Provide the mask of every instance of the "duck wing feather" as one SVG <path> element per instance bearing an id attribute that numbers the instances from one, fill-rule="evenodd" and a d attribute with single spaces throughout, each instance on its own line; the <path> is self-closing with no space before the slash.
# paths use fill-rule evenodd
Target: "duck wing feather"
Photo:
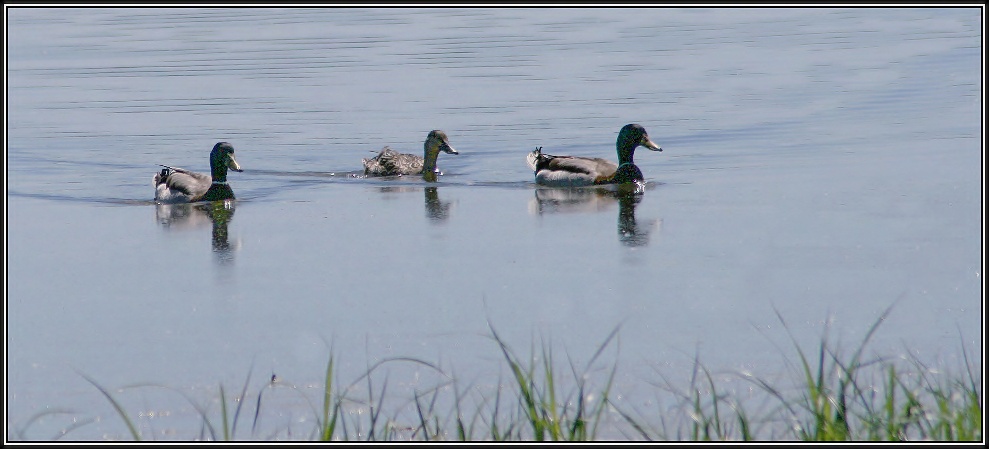
<path id="1" fill-rule="evenodd" d="M 554 171 L 566 171 L 576 173 L 581 173 L 597 177 L 612 175 L 617 169 L 617 164 L 601 158 L 596 158 L 569 156 L 557 156 L 548 160 L 540 169 L 546 169 Z"/>

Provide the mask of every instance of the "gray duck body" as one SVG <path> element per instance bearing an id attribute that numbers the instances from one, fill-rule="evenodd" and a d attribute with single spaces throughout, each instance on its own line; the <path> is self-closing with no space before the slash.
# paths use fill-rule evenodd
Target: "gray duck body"
<path id="1" fill-rule="evenodd" d="M 613 184 L 622 184 L 643 181 L 644 177 L 640 169 L 634 164 L 633 158 L 635 147 L 642 146 L 654 151 L 662 151 L 662 148 L 651 141 L 644 127 L 638 124 L 627 124 L 620 131 L 615 145 L 618 157 L 618 164 L 604 159 L 595 157 L 545 155 L 540 147 L 527 155 L 527 163 L 534 172 L 535 180 L 537 184 L 553 187 L 574 187 Z"/>
<path id="2" fill-rule="evenodd" d="M 227 168 L 239 172 L 243 171 L 234 157 L 234 147 L 228 142 L 217 142 L 210 153 L 210 160 L 211 174 L 200 173 L 176 167 L 166 166 L 152 178 L 155 189 L 155 201 L 162 204 L 188 203 L 231 199 L 235 199 L 234 193 L 226 181 Z"/>

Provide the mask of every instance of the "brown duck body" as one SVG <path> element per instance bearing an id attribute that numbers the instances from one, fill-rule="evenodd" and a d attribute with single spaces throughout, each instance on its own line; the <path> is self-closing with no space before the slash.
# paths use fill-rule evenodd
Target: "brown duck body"
<path id="1" fill-rule="evenodd" d="M 435 181 L 435 176 L 438 171 L 436 164 L 438 156 L 441 151 L 450 154 L 460 154 L 450 144 L 446 133 L 440 130 L 433 130 L 428 134 L 424 144 L 423 156 L 398 152 L 386 146 L 375 157 L 362 159 L 365 175 L 374 176 L 421 175 L 428 181 Z"/>
<path id="2" fill-rule="evenodd" d="M 417 175 L 422 173 L 425 161 L 423 157 L 412 154 L 400 153 L 386 146 L 374 158 L 362 159 L 365 169 L 365 175 L 382 176 L 405 175 Z"/>

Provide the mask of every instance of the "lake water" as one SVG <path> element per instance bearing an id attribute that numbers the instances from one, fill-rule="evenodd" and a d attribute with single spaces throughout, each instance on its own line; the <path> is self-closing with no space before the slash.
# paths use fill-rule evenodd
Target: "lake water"
<path id="1" fill-rule="evenodd" d="M 144 439 L 180 440 L 200 437 L 196 402 L 218 414 L 219 385 L 233 398 L 246 384 L 254 399 L 274 375 L 293 392 L 271 393 L 259 433 L 237 430 L 240 438 L 306 439 L 314 419 L 302 396 L 317 402 L 331 351 L 339 384 L 367 400 L 366 370 L 377 363 L 404 356 L 435 364 L 462 389 L 511 383 L 492 329 L 523 359 L 550 346 L 562 381 L 585 368 L 593 390 L 616 365 L 615 403 L 653 418 L 671 394 L 655 385 L 688 386 L 695 358 L 722 378 L 724 391 L 753 391 L 734 371 L 789 383 L 795 367 L 794 341 L 812 354 L 825 336 L 842 350 L 855 350 L 887 307 L 893 308 L 867 346 L 870 355 L 919 360 L 949 372 L 961 372 L 965 350 L 977 369 L 983 364 L 982 8 L 395 9 L 272 8 L 66 9 L 5 7 L 7 40 L 6 191 L 6 439 L 129 440 L 124 422 L 87 377 L 110 391 L 132 415 Z M 636 161 L 649 183 L 639 196 L 536 188 L 524 155 L 539 145 L 547 153 L 615 158 L 616 133 L 626 123 L 641 123 L 664 152 L 638 151 Z M 227 176 L 238 200 L 208 208 L 154 205 L 151 179 L 161 163 L 208 172 L 208 152 L 218 140 L 232 143 L 244 172 Z M 363 179 L 360 161 L 383 146 L 417 154 L 431 129 L 444 129 L 460 155 L 440 154 L 437 184 L 412 177 Z M 424 364 L 393 361 L 374 369 L 374 386 L 404 401 L 446 379 Z M 599 359 L 591 358 L 617 327 L 618 332 Z"/>

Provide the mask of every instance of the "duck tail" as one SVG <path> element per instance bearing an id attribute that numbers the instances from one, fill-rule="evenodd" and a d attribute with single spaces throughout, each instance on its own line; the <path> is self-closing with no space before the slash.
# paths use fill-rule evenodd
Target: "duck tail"
<path id="1" fill-rule="evenodd" d="M 542 156 L 541 151 L 541 147 L 537 147 L 537 148 L 526 156 L 526 161 L 528 165 L 534 171 L 536 171 L 538 162 L 541 156 Z"/>
<path id="2" fill-rule="evenodd" d="M 160 172 L 156 173 L 153 178 L 153 185 L 156 186 L 165 182 L 165 180 L 168 176 L 170 174 L 170 170 L 167 168 L 163 168 Z"/>

